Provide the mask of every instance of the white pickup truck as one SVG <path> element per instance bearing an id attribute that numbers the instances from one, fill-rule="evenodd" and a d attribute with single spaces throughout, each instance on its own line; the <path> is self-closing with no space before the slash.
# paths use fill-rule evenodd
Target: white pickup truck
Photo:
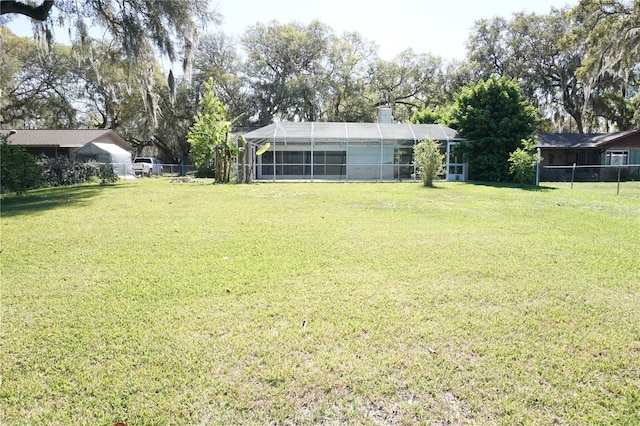
<path id="1" fill-rule="evenodd" d="M 162 175 L 162 166 L 156 158 L 152 157 L 136 157 L 133 162 L 133 170 L 136 176 L 145 176 L 150 177 L 154 175 Z"/>

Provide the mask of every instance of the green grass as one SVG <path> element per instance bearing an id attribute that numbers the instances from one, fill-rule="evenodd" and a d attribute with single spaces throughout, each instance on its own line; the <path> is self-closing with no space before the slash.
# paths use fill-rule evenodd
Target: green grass
<path id="1" fill-rule="evenodd" d="M 442 182 L 433 190 L 411 183 L 289 183 L 215 186 L 206 183 L 173 184 L 163 179 L 145 179 L 108 186 L 94 185 L 40 190 L 2 199 L 0 415 L 1 424 L 212 424 L 638 424 L 640 417 L 640 184 L 626 183 L 617 197 L 615 184 L 559 184 L 537 190 Z"/>

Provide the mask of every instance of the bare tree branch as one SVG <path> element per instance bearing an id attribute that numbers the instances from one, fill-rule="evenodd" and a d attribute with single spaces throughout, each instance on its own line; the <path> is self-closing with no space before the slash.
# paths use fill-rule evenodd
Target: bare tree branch
<path id="1" fill-rule="evenodd" d="M 54 3 L 54 0 L 44 0 L 41 5 L 37 6 L 28 5 L 19 1 L 11 0 L 3 0 L 0 4 L 0 15 L 9 14 L 19 14 L 24 15 L 38 21 L 43 21 L 47 19 L 49 15 L 49 12 Z"/>

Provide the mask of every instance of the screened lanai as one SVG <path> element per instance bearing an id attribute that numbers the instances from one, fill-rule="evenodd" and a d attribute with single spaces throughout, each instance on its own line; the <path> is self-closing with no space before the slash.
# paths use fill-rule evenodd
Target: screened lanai
<path id="1" fill-rule="evenodd" d="M 270 125 L 243 135 L 248 142 L 259 147 L 269 143 L 269 149 L 261 155 L 257 157 L 255 175 L 258 180 L 314 180 L 371 181 L 412 180 L 418 178 L 413 161 L 413 150 L 415 145 L 427 137 L 441 142 L 442 152 L 446 153 L 447 169 L 447 180 L 464 180 L 464 166 L 451 156 L 451 146 L 460 141 L 455 130 L 436 124 L 356 123 L 298 122 L 281 122 Z"/>

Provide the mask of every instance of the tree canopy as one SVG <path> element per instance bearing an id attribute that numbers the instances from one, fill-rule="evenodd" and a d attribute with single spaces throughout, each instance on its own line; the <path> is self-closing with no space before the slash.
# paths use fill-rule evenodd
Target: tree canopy
<path id="1" fill-rule="evenodd" d="M 529 138 L 535 130 L 538 121 L 537 112 L 523 97 L 516 81 L 505 78 L 492 77 L 465 87 L 457 97 L 452 114 L 452 120 L 457 126 L 459 134 L 468 141 L 460 144 L 459 148 L 469 165 L 469 178 L 473 180 L 492 181 L 502 181 L 509 180 L 509 166 L 508 161 L 510 154 L 522 145 L 522 140 Z"/>
<path id="2" fill-rule="evenodd" d="M 626 130 L 640 126 L 638 89 L 640 18 L 640 1 L 606 0 L 581 0 L 575 8 L 553 9 L 546 15 L 516 13 L 510 20 L 503 17 L 478 20 L 469 37 L 468 55 L 474 79 L 485 79 L 492 75 L 517 79 L 524 95 L 533 105 L 538 106 L 548 122 L 548 131 L 585 132 L 596 132 L 612 130 Z"/>
<path id="3" fill-rule="evenodd" d="M 137 58 L 140 53 L 145 51 L 147 43 L 151 42 L 173 62 L 181 51 L 186 57 L 190 57 L 195 46 L 195 39 L 200 27 L 219 19 L 218 14 L 209 10 L 208 0 L 184 0 L 162 1 L 128 0 L 124 1 L 108 0 L 42 0 L 39 5 L 15 0 L 3 0 L 0 15 L 23 15 L 43 24 L 34 25 L 34 29 L 47 40 L 52 40 L 55 28 L 66 29 L 69 33 L 69 37 L 73 43 L 84 43 L 90 36 L 91 28 L 102 28 L 107 30 L 113 40 L 127 57 Z"/>
<path id="4" fill-rule="evenodd" d="M 136 88 L 132 90 L 139 95 L 155 124 L 160 107 L 157 102 L 161 88 L 155 84 L 155 66 L 146 66 L 149 62 L 154 63 L 156 54 L 164 55 L 172 64 L 180 58 L 185 76 L 190 75 L 194 51 L 201 31 L 210 23 L 219 22 L 220 16 L 216 11 L 209 9 L 209 2 L 205 0 L 148 1 L 144 0 L 43 0 L 38 4 L 10 0 L 3 1 L 0 10 L 5 23 L 18 14 L 32 18 L 36 39 L 45 50 L 55 50 L 56 28 L 66 32 L 73 48 L 73 58 L 90 64 L 99 83 L 110 78 L 107 61 L 125 60 L 134 63 L 126 71 L 127 81 L 135 80 Z M 94 51 L 96 43 L 107 47 L 115 57 L 96 55 Z M 173 99 L 175 92 L 173 73 L 169 72 L 167 82 Z M 102 40 L 97 43 L 95 34 L 101 34 Z"/>

